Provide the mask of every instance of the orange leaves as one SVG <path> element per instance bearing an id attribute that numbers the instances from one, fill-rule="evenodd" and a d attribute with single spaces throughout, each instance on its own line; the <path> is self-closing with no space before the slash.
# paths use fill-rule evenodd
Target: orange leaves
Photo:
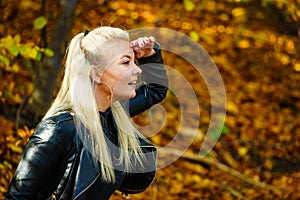
<path id="1" fill-rule="evenodd" d="M 33 133 L 34 130 L 33 129 L 29 130 L 27 126 L 25 126 L 24 129 L 20 129 L 18 130 L 18 134 L 22 139 L 23 141 L 27 142 L 29 138 Z"/>
<path id="2" fill-rule="evenodd" d="M 298 186 L 300 185 L 299 163 L 300 133 L 299 125 L 300 95 L 300 75 L 299 38 L 292 27 L 295 22 L 298 28 L 300 16 L 299 0 L 275 1 L 261 1 L 257 2 L 236 0 L 218 1 L 205 1 L 191 0 L 177 1 L 173 0 L 161 1 L 126 1 L 122 0 L 108 1 L 101 6 L 89 5 L 96 1 L 78 0 L 77 15 L 72 32 L 76 33 L 82 31 L 86 26 L 93 27 L 101 24 L 121 27 L 129 30 L 134 28 L 152 26 L 169 28 L 185 34 L 205 48 L 218 67 L 224 81 L 227 98 L 227 114 L 222 136 L 210 156 L 257 180 L 263 181 L 278 187 L 284 187 L 283 191 L 271 191 L 246 184 L 227 173 L 219 171 L 212 167 L 179 159 L 171 165 L 158 171 L 155 182 L 146 192 L 132 196 L 132 199 L 287 199 L 300 199 Z M 0 99 L 3 106 L 19 104 L 25 95 L 31 94 L 33 88 L 31 75 L 25 72 L 24 67 L 17 59 L 20 55 L 30 59 L 37 59 L 42 54 L 53 57 L 53 52 L 37 47 L 37 42 L 41 40 L 36 30 L 32 33 L 33 20 L 41 14 L 39 4 L 26 0 L 8 2 L 14 5 L 4 9 L 3 20 L 8 20 L 9 25 L 0 24 L 0 34 L 6 36 L 1 39 L 0 50 L 0 63 L 1 77 L 5 77 L 0 86 Z M 188 79 L 199 99 L 200 111 L 200 123 L 196 137 L 187 151 L 194 153 L 198 152 L 210 121 L 210 112 L 211 100 L 204 81 L 190 64 L 169 53 L 163 52 L 165 63 L 178 71 Z M 0 163 L 0 197 L 5 190 L 21 151 L 32 131 L 25 127 L 15 133 L 14 124 L 0 117 L 0 141 L 0 154 L 4 161 Z M 163 105 L 167 113 L 165 123 L 163 114 L 155 112 L 150 120 L 147 113 L 135 118 L 141 127 L 146 126 L 153 120 L 159 121 L 165 127 L 156 134 L 156 126 L 146 134 L 155 134 L 151 138 L 153 142 L 162 146 L 167 145 L 177 132 L 180 123 L 177 97 L 169 93 Z M 56 15 L 55 4 L 48 3 L 52 12 L 46 14 L 50 26 Z M 180 134 L 187 138 L 193 130 L 187 127 L 183 127 Z M 194 108 L 187 104 L 184 112 L 192 112 Z M 279 16 L 285 19 L 284 23 L 274 17 Z M 14 15 L 17 9 L 22 15 Z M 176 45 L 176 41 L 170 41 L 170 45 Z M 277 8 L 276 13 L 268 8 Z M 285 164 L 283 160 L 288 160 L 292 163 Z M 13 20 L 19 16 L 23 19 Z M 187 53 L 193 52 L 189 48 Z M 178 95 L 185 95 L 184 91 Z M 102 0 L 96 0 L 102 4 Z"/>
<path id="3" fill-rule="evenodd" d="M 13 175 L 14 171 L 16 165 L 19 161 L 20 156 L 23 150 L 24 146 L 26 142 L 25 138 L 32 134 L 32 130 L 30 130 L 26 127 L 23 128 L 25 129 L 20 129 L 18 133 L 20 134 L 16 135 L 14 128 L 14 123 L 7 120 L 1 115 L 0 116 L 0 126 L 2 127 L 0 130 L 0 158 L 1 156 L 0 165 L 0 199 L 2 199 L 3 195 L 7 190 L 7 188 L 11 179 Z M 22 135 L 22 137 L 18 136 Z"/>

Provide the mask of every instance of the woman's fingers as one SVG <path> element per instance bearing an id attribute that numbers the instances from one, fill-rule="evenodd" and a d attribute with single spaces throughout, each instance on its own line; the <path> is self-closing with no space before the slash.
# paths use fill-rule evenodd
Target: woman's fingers
<path id="1" fill-rule="evenodd" d="M 130 44 L 131 47 L 138 48 L 142 48 L 146 47 L 149 48 L 153 47 L 155 40 L 156 39 L 152 36 L 148 37 L 141 37 L 137 39 L 132 41 Z"/>
<path id="2" fill-rule="evenodd" d="M 130 43 L 131 49 L 132 47 L 135 52 L 135 56 L 138 58 L 145 56 L 148 56 L 154 52 L 153 48 L 155 40 L 156 39 L 152 36 L 148 37 L 139 37 L 139 38 L 135 40 Z"/>

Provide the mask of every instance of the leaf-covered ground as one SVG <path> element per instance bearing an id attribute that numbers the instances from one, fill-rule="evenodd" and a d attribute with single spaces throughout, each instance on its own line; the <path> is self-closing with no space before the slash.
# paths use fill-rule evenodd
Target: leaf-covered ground
<path id="1" fill-rule="evenodd" d="M 141 194 L 131 195 L 131 199 L 272 199 L 300 199 L 300 193 L 300 115 L 300 67 L 299 54 L 300 46 L 298 32 L 300 12 L 297 1 L 240 1 L 177 1 L 173 0 L 163 1 L 109 1 L 103 4 L 99 1 L 80 0 L 76 13 L 74 27 L 70 35 L 103 24 L 131 29 L 141 27 L 166 27 L 188 35 L 199 43 L 210 55 L 220 71 L 225 85 L 227 100 L 227 114 L 223 133 L 210 155 L 216 162 L 210 163 L 181 158 L 164 168 L 158 170 L 156 178 L 151 187 Z M 15 122 L 0 115 L 0 124 L 0 199 L 4 195 L 26 141 L 32 131 L 23 126 L 16 133 Z M 1 15 L 0 36 L 20 34 L 23 43 L 40 43 L 40 32 L 32 29 L 34 19 L 39 16 L 40 4 L 22 0 L 20 4 L 12 2 L 1 2 L 4 11 Z M 164 52 L 165 63 L 178 71 L 186 77 L 198 96 L 201 117 L 198 135 L 187 152 L 191 154 L 198 154 L 210 121 L 210 96 L 203 79 L 190 64 L 181 58 L 168 52 Z M 0 63 L 0 73 L 2 82 L 0 87 L 1 113 L 11 106 L 20 106 L 24 96 L 32 91 L 32 83 L 33 77 L 24 66 L 26 62 L 15 61 L 19 65 L 6 66 Z M 176 135 L 179 122 L 178 102 L 175 96 L 170 93 L 161 105 L 168 111 L 166 123 L 160 132 L 150 139 L 158 145 L 165 146 Z M 47 14 L 49 31 L 57 14 L 55 4 L 45 4 L 49 11 Z M 149 120 L 146 112 L 133 120 L 140 124 L 148 124 Z M 122 194 L 116 193 L 111 199 L 120 199 Z M 194 109 L 185 104 L 187 110 Z M 219 164 L 228 168 L 222 169 Z M 159 118 L 163 117 L 158 115 L 153 117 Z"/>

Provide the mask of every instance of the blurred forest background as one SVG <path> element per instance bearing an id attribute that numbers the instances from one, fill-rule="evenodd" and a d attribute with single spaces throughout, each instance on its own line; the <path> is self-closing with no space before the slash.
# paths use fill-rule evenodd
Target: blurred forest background
<path id="1" fill-rule="evenodd" d="M 204 82 L 193 70 L 185 60 L 167 52 L 163 52 L 165 63 L 177 70 L 185 76 L 193 87 L 199 99 L 201 118 L 197 137 L 184 156 L 165 168 L 159 170 L 152 186 L 141 194 L 131 195 L 132 199 L 285 199 L 300 199 L 300 58 L 299 52 L 300 48 L 300 0 L 222 0 L 218 1 L 206 0 L 152 0 L 118 1 L 88 0 L 58 1 L 36 0 L 0 0 L 0 127 L 0 199 L 3 199 L 27 139 L 33 132 L 34 127 L 49 104 L 53 90 L 57 84 L 56 78 L 60 71 L 63 54 L 69 38 L 75 34 L 100 25 L 107 25 L 129 29 L 148 27 L 163 27 L 175 30 L 185 34 L 200 44 L 209 54 L 219 69 L 225 85 L 227 100 L 227 114 L 221 137 L 207 158 L 201 159 L 197 156 L 210 121 L 210 97 Z M 167 111 L 166 123 L 160 133 L 150 139 L 157 145 L 165 146 L 177 132 L 179 120 L 176 96 L 169 94 L 162 104 Z M 144 113 L 134 119 L 137 123 L 146 124 L 150 121 Z M 121 195 L 117 191 L 111 199 L 122 199 Z"/>

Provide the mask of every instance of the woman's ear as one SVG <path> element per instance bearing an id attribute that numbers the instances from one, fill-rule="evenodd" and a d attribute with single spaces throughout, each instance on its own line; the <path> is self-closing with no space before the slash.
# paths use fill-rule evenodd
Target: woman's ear
<path id="1" fill-rule="evenodd" d="M 99 74 L 96 67 L 92 67 L 89 74 L 90 78 L 92 78 L 92 80 L 98 84 L 102 83 L 101 82 Z"/>

